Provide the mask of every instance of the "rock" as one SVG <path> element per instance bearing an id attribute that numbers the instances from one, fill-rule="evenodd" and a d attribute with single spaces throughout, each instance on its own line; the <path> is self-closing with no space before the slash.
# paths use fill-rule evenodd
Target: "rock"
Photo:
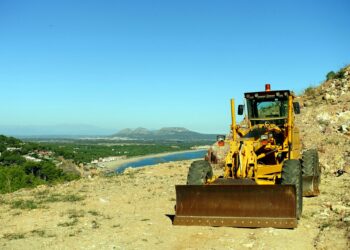
<path id="1" fill-rule="evenodd" d="M 320 123 L 325 124 L 329 124 L 331 119 L 331 117 L 327 112 L 323 112 L 319 114 L 316 117 L 317 121 Z"/>
<path id="2" fill-rule="evenodd" d="M 331 215 L 326 211 L 328 210 L 324 210 L 324 211 L 320 213 L 318 217 L 322 219 L 326 219 Z"/>
<path id="3" fill-rule="evenodd" d="M 250 242 L 250 243 L 243 244 L 244 247 L 249 248 L 253 248 L 254 244 L 254 242 Z"/>
<path id="4" fill-rule="evenodd" d="M 108 201 L 107 200 L 103 198 L 99 198 L 99 201 L 102 203 L 108 203 Z"/>
<path id="5" fill-rule="evenodd" d="M 344 125 L 341 125 L 338 129 L 340 132 L 345 133 L 349 131 L 349 127 L 347 125 L 343 124 Z"/>
<path id="6" fill-rule="evenodd" d="M 350 216 L 343 218 L 343 221 L 346 222 L 350 222 Z"/>
<path id="7" fill-rule="evenodd" d="M 322 99 L 328 101 L 336 101 L 336 96 L 332 94 L 332 95 L 328 93 L 326 93 L 325 96 L 324 95 Z"/>
<path id="8" fill-rule="evenodd" d="M 329 100 L 331 96 L 329 95 L 331 94 L 326 93 L 324 97 L 322 98 L 325 100 Z"/>
<path id="9" fill-rule="evenodd" d="M 304 107 L 310 107 L 312 104 L 312 102 L 310 101 L 305 101 L 304 103 Z"/>

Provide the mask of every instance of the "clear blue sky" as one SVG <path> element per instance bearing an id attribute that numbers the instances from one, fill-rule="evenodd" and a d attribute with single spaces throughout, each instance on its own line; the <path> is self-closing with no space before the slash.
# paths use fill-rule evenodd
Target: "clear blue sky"
<path id="1" fill-rule="evenodd" d="M 169 126 L 182 126 L 199 132 L 218 133 L 228 132 L 230 121 L 229 99 L 234 96 L 241 103 L 243 91 L 263 90 L 265 82 L 271 83 L 273 89 L 291 89 L 299 92 L 306 87 L 319 84 L 330 70 L 337 70 L 350 62 L 350 1 L 342 1 L 202 1 L 153 1 L 90 1 L 86 0 L 76 1 L 32 1 L 0 0 L 0 133 L 26 133 L 26 127 L 65 126 L 85 127 L 89 133 L 104 133 L 115 132 L 126 127 L 136 128 L 140 126 L 153 129 Z M 72 130 L 67 129 L 67 133 L 77 133 Z M 85 125 L 91 126 L 90 131 Z"/>

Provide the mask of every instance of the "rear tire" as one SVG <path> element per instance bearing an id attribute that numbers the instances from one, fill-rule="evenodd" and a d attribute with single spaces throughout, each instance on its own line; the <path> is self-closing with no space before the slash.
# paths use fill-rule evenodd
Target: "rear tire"
<path id="1" fill-rule="evenodd" d="M 187 185 L 202 185 L 206 183 L 208 179 L 212 178 L 213 176 L 213 171 L 211 166 L 210 163 L 204 160 L 197 160 L 199 161 L 194 161 L 191 165 L 188 172 L 187 181 Z"/>
<path id="2" fill-rule="evenodd" d="M 315 196 L 319 195 L 319 186 L 321 179 L 321 169 L 319 164 L 319 160 L 318 153 L 316 149 L 311 149 L 306 151 L 305 151 L 302 156 L 302 175 L 304 180 L 304 196 Z"/>
<path id="3" fill-rule="evenodd" d="M 286 160 L 283 165 L 282 172 L 282 185 L 290 184 L 291 185 L 295 185 L 296 191 L 296 214 L 298 220 L 301 216 L 302 212 L 303 200 L 302 193 L 303 195 L 302 186 L 302 173 L 301 164 L 299 160 Z"/>

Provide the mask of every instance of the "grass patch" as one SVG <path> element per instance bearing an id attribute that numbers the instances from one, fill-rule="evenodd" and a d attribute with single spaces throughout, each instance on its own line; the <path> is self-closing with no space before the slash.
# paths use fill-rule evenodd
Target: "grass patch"
<path id="1" fill-rule="evenodd" d="M 61 201 L 61 196 L 63 195 L 57 194 L 52 194 L 48 195 L 44 197 L 40 197 L 42 203 L 44 203 L 49 202 L 47 203 L 53 202 L 57 202 Z"/>
<path id="2" fill-rule="evenodd" d="M 93 210 L 89 210 L 88 213 L 94 216 L 100 216 L 101 214 L 97 211 Z"/>
<path id="3" fill-rule="evenodd" d="M 57 224 L 57 226 L 64 227 L 70 227 L 76 225 L 78 223 L 78 219 L 76 218 L 75 218 L 71 221 L 65 222 Z"/>
<path id="4" fill-rule="evenodd" d="M 4 234 L 3 238 L 8 240 L 12 240 L 23 239 L 25 238 L 25 234 L 21 233 L 7 233 L 9 234 Z"/>
<path id="5" fill-rule="evenodd" d="M 68 236 L 71 237 L 72 237 L 76 236 L 82 232 L 82 231 L 80 228 L 79 230 L 72 232 L 70 232 Z"/>
<path id="6" fill-rule="evenodd" d="M 11 208 L 14 209 L 29 209 L 27 210 L 35 209 L 39 207 L 37 203 L 33 200 L 15 200 L 10 203 Z"/>
<path id="7" fill-rule="evenodd" d="M 45 190 L 39 191 L 35 193 L 35 197 L 39 198 L 47 196 L 49 194 L 49 190 L 47 189 Z"/>
<path id="8" fill-rule="evenodd" d="M 69 195 L 66 195 L 62 197 L 62 201 L 65 202 L 74 202 L 84 200 L 85 198 L 81 196 L 73 194 Z"/>
<path id="9" fill-rule="evenodd" d="M 40 208 L 45 208 L 42 204 L 46 203 L 61 202 L 74 202 L 81 201 L 85 199 L 85 197 L 79 195 L 73 194 L 64 195 L 58 194 L 52 194 L 47 196 L 45 192 L 45 198 L 43 194 L 38 194 L 38 192 L 35 196 L 37 199 L 37 201 L 33 200 L 21 200 L 23 199 L 11 201 L 10 203 L 6 203 L 4 204 L 9 204 L 12 209 L 28 209 L 28 210 Z"/>
<path id="10" fill-rule="evenodd" d="M 50 195 L 42 199 L 41 199 L 40 203 L 44 203 L 65 202 L 72 202 L 81 201 L 85 199 L 85 197 L 83 196 L 78 195 L 74 194 L 63 195 L 59 194 L 50 194 Z"/>
<path id="11" fill-rule="evenodd" d="M 68 218 L 73 219 L 83 217 L 85 216 L 85 212 L 82 210 L 71 209 L 67 211 L 68 215 Z"/>
<path id="12" fill-rule="evenodd" d="M 17 216 L 22 214 L 22 212 L 18 211 L 16 211 L 12 213 L 11 216 Z"/>
<path id="13" fill-rule="evenodd" d="M 43 237 L 46 235 L 45 231 L 41 230 L 33 230 L 32 229 L 31 234 L 36 235 L 38 236 Z"/>

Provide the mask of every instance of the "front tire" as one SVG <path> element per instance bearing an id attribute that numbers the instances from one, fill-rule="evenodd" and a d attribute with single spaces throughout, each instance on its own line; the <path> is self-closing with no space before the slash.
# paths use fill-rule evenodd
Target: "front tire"
<path id="1" fill-rule="evenodd" d="M 213 171 L 211 166 L 210 163 L 204 160 L 197 160 L 199 161 L 194 161 L 191 165 L 188 172 L 187 181 L 187 185 L 202 185 L 206 183 L 208 179 L 212 178 L 213 176 Z"/>
<path id="2" fill-rule="evenodd" d="M 301 216 L 302 212 L 303 200 L 302 193 L 303 195 L 302 184 L 302 173 L 301 164 L 299 160 L 286 160 L 283 165 L 282 172 L 282 185 L 295 185 L 296 191 L 296 215 L 298 220 Z"/>

